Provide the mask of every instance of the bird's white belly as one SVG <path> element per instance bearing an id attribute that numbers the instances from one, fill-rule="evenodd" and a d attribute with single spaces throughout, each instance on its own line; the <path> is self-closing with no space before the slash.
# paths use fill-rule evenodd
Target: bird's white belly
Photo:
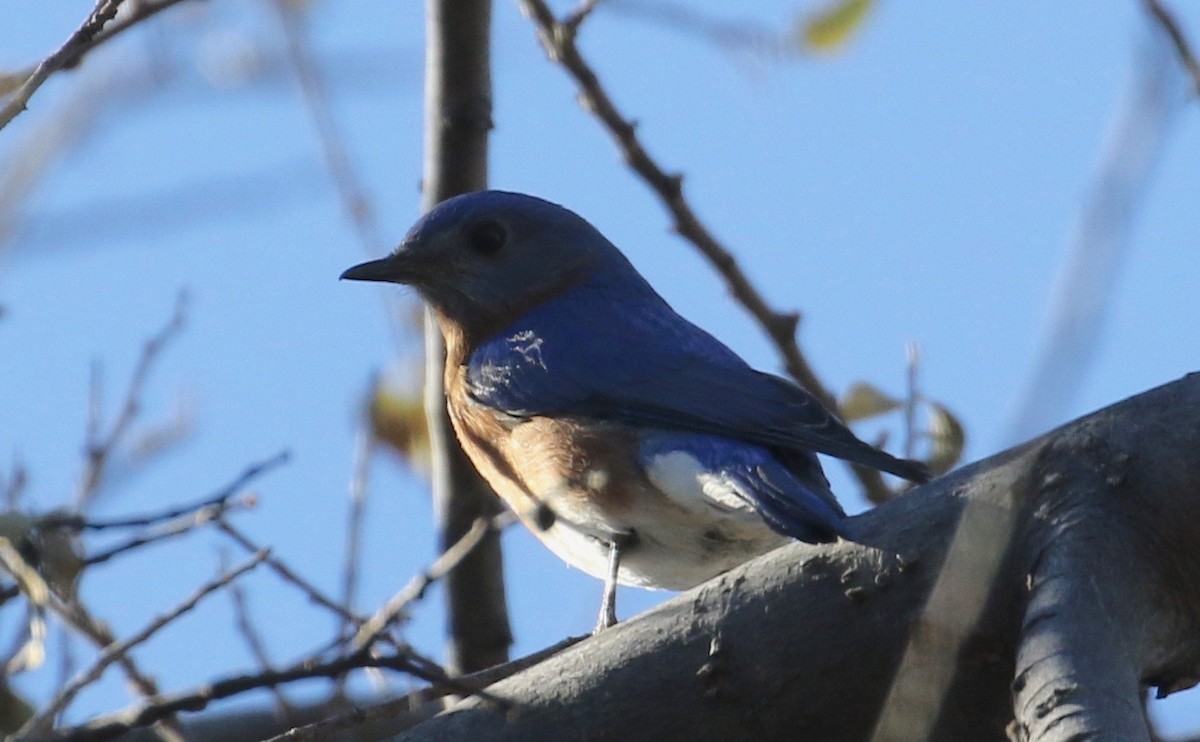
<path id="1" fill-rule="evenodd" d="M 619 511 L 594 507 L 595 499 L 573 497 L 564 491 L 561 498 L 551 497 L 545 502 L 556 516 L 550 528 L 532 530 L 543 543 L 567 563 L 601 579 L 607 575 L 611 534 L 633 533 L 633 542 L 623 548 L 618 578 L 621 583 L 645 588 L 678 590 L 690 588 L 738 565 L 791 541 L 768 527 L 759 515 L 685 454 L 674 454 L 654 460 L 630 504 Z"/>

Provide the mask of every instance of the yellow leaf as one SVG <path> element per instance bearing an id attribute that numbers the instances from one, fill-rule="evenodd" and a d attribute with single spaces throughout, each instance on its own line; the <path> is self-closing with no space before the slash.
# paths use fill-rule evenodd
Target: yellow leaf
<path id="1" fill-rule="evenodd" d="M 872 7 L 872 0 L 838 0 L 832 4 L 808 16 L 803 22 L 799 34 L 803 47 L 818 53 L 830 53 L 839 51 L 860 28 Z"/>
<path id="2" fill-rule="evenodd" d="M 878 416 L 899 408 L 902 402 L 885 394 L 880 390 L 872 385 L 864 382 L 856 382 L 846 391 L 838 405 L 841 417 L 847 422 L 853 422 Z"/>
<path id="3" fill-rule="evenodd" d="M 374 437 L 396 453 L 413 467 L 421 471 L 429 471 L 430 450 L 426 418 L 423 403 L 419 391 L 406 395 L 398 394 L 378 384 L 371 399 L 369 409 L 369 420 Z"/>

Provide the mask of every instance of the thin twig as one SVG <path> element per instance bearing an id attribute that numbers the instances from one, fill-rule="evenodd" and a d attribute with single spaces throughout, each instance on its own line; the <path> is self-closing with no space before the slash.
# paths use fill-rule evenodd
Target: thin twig
<path id="1" fill-rule="evenodd" d="M 280 21 L 285 36 L 288 58 L 295 71 L 309 113 L 316 128 L 325 162 L 346 212 L 357 232 L 364 249 L 369 255 L 377 255 L 383 242 L 368 198 L 354 167 L 335 117 L 329 96 L 320 73 L 309 52 L 304 25 L 304 6 L 282 0 L 275 0 L 272 4 Z"/>
<path id="2" fill-rule="evenodd" d="M 291 458 L 291 450 L 284 449 L 268 458 L 248 466 L 234 479 L 212 495 L 197 503 L 174 508 L 155 515 L 103 521 L 99 520 L 89 520 L 84 523 L 84 528 L 93 529 L 147 525 L 187 515 L 202 510 L 226 506 L 249 482 L 289 462 Z"/>
<path id="3" fill-rule="evenodd" d="M 343 598 L 342 603 L 349 611 L 353 611 L 356 599 L 361 558 L 362 533 L 365 516 L 370 466 L 370 454 L 374 446 L 374 438 L 369 430 L 365 429 L 360 432 L 356 441 L 352 476 L 350 484 L 350 503 L 346 533 L 346 552 L 343 582 Z M 344 628 L 346 633 L 355 628 L 347 624 Z"/>
<path id="4" fill-rule="evenodd" d="M 364 708 L 356 708 L 336 716 L 293 729 L 263 742 L 296 742 L 332 739 L 336 733 L 379 719 L 395 719 L 406 713 L 418 714 L 418 720 L 441 710 L 441 704 L 430 710 L 427 705 L 460 691 L 448 687 L 434 685 Z M 474 689 L 476 693 L 500 681 L 525 670 L 574 645 L 586 637 L 570 637 L 551 646 L 517 659 L 457 678 L 459 685 Z"/>
<path id="5" fill-rule="evenodd" d="M 309 115 L 316 131 L 326 168 L 337 192 L 346 217 L 353 226 L 364 255 L 375 258 L 382 250 L 384 242 L 370 197 L 356 168 L 337 120 L 329 93 L 308 42 L 304 23 L 307 6 L 280 0 L 275 0 L 272 4 L 280 21 L 286 44 L 287 59 L 293 70 Z M 400 348 L 404 331 L 397 308 L 398 294 L 381 290 L 377 293 L 383 304 L 390 332 Z"/>
<path id="6" fill-rule="evenodd" d="M 106 668 L 122 658 L 127 657 L 133 648 L 146 641 L 163 628 L 194 608 L 203 599 L 259 565 L 269 554 L 265 549 L 234 570 L 225 573 L 201 587 L 176 607 L 150 622 L 145 628 L 126 639 L 106 645 L 90 668 L 82 673 L 61 689 L 51 701 L 24 725 L 21 734 L 26 734 L 45 725 L 66 708 L 82 689 L 99 679 Z"/>
<path id="7" fill-rule="evenodd" d="M 1146 9 L 1168 36 L 1183 67 L 1192 79 L 1193 91 L 1195 95 L 1200 96 L 1200 63 L 1195 55 L 1187 38 L 1178 22 L 1170 12 L 1157 0 L 1143 0 Z"/>
<path id="8" fill-rule="evenodd" d="M 15 231 L 28 220 L 27 206 L 40 183 L 49 177 L 54 165 L 76 148 L 85 137 L 100 125 L 103 118 L 100 114 L 104 107 L 119 99 L 117 87 L 113 84 L 117 76 L 111 73 L 117 64 L 93 65 L 78 75 L 71 88 L 50 110 L 46 110 L 37 122 L 26 129 L 8 148 L 9 154 L 0 165 L 0 255 L 12 248 Z M 19 74 L 18 84 L 28 78 L 32 69 Z M 110 216 L 107 211 L 104 217 L 91 223 L 107 222 Z M 95 231 L 88 230 L 89 237 L 95 236 Z"/>
<path id="9" fill-rule="evenodd" d="M 89 412 L 89 420 L 86 446 L 87 462 L 76 499 L 76 509 L 84 510 L 100 485 L 107 464 L 113 452 L 136 418 L 147 378 L 162 350 L 182 329 L 186 320 L 187 292 L 179 292 L 172 316 L 164 327 L 145 342 L 128 388 L 120 411 L 106 434 L 100 433 L 100 418 L 98 382 L 94 382 L 92 406 Z"/>
<path id="10" fill-rule="evenodd" d="M 756 54 L 782 58 L 795 55 L 800 48 L 796 42 L 794 34 L 765 24 L 750 21 L 721 18 L 700 8 L 697 4 L 671 0 L 636 0 L 632 2 L 613 2 L 609 4 L 610 12 L 661 25 L 673 31 L 696 35 L 718 46 L 731 51 L 745 50 Z"/>
<path id="11" fill-rule="evenodd" d="M 271 661 L 265 644 L 251 617 L 244 590 L 237 582 L 229 583 L 229 594 L 233 607 L 236 625 L 247 647 L 258 664 L 260 671 L 272 672 L 275 668 Z M 270 690 L 275 700 L 277 712 L 281 718 L 291 720 L 295 718 L 295 709 L 280 687 L 272 686 Z M 222 571 L 226 566 L 222 565 Z"/>
<path id="12" fill-rule="evenodd" d="M 86 44 L 90 43 L 106 24 L 114 18 L 123 0 L 99 0 L 82 24 L 71 34 L 62 46 L 34 68 L 27 79 L 13 92 L 9 101 L 0 111 L 0 130 L 17 115 L 25 110 L 32 95 L 52 74 L 70 65 L 72 60 L 78 58 L 79 50 Z"/>
<path id="13" fill-rule="evenodd" d="M 359 432 L 356 440 L 349 491 L 349 505 L 346 530 L 345 557 L 343 576 L 342 604 L 350 613 L 354 612 L 358 589 L 361 559 L 363 528 L 365 518 L 371 455 L 375 442 L 369 421 Z M 361 625 L 344 618 L 340 636 L 351 636 Z M 345 684 L 348 679 L 344 676 L 338 680 L 333 693 L 334 698 L 345 698 Z"/>
<path id="14" fill-rule="evenodd" d="M 133 2 L 128 4 L 132 11 L 110 24 L 124 0 L 100 0 L 85 20 L 56 51 L 28 72 L 22 84 L 9 96 L 6 104 L 0 108 L 0 131 L 26 108 L 32 96 L 53 74 L 77 65 L 88 52 L 152 16 L 176 4 L 182 0 L 168 0 Z"/>
<path id="15" fill-rule="evenodd" d="M 9 475 L 0 479 L 0 502 L 3 502 L 4 511 L 11 511 L 16 509 L 20 502 L 21 496 L 28 482 L 28 474 L 24 464 L 18 457 L 14 457 Z"/>
<path id="16" fill-rule="evenodd" d="M 430 585 L 444 577 L 474 551 L 487 535 L 503 529 L 515 521 L 515 515 L 510 511 L 505 511 L 490 519 L 477 518 L 471 528 L 454 544 L 440 555 L 427 569 L 416 575 L 362 626 L 355 637 L 352 645 L 355 650 L 369 648 L 388 626 L 401 617 L 411 604 L 422 597 Z"/>
<path id="17" fill-rule="evenodd" d="M 273 556 L 266 559 L 266 566 L 278 575 L 281 579 L 297 588 L 308 597 L 310 601 L 331 611 L 345 621 L 358 626 L 366 621 L 365 617 L 358 616 L 324 593 L 311 583 L 300 576 L 283 562 Z M 253 553 L 262 549 L 228 521 L 219 518 L 216 522 L 216 527 L 227 535 L 243 548 Z"/>
<path id="18" fill-rule="evenodd" d="M 133 550 L 165 540 L 183 535 L 214 521 L 226 513 L 240 507 L 253 507 L 257 498 L 253 495 L 246 495 L 241 498 L 226 501 L 212 505 L 149 530 L 121 543 L 102 551 L 89 555 L 84 561 L 84 565 L 91 566 L 103 563 Z"/>
<path id="19" fill-rule="evenodd" d="M 106 623 L 95 618 L 82 603 L 73 600 L 70 604 L 51 600 L 51 606 L 68 626 L 102 650 L 116 643 L 117 639 Z M 130 654 L 119 654 L 116 661 L 129 680 L 132 687 L 136 692 L 144 697 L 155 697 L 161 692 L 155 679 L 142 671 Z M 167 715 L 157 720 L 156 735 L 165 742 L 182 742 L 185 738 L 177 721 L 173 716 Z"/>
<path id="20" fill-rule="evenodd" d="M 603 0 L 583 0 L 576 9 L 567 16 L 562 23 L 565 28 L 569 29 L 573 32 L 577 30 L 580 26 L 596 9 Z"/>
<path id="21" fill-rule="evenodd" d="M 204 709 L 212 702 L 250 691 L 312 678 L 336 678 L 353 670 L 371 668 L 389 669 L 406 673 L 444 689 L 446 694 L 478 693 L 477 689 L 464 685 L 461 680 L 451 678 L 442 671 L 431 669 L 429 661 L 405 651 L 394 655 L 377 656 L 367 652 L 357 652 L 324 662 L 305 659 L 284 669 L 231 676 L 211 682 L 191 691 L 162 697 L 108 716 L 96 719 L 83 726 L 60 730 L 57 736 L 74 742 L 109 739 L 139 727 L 144 727 L 170 715 L 183 711 L 196 712 Z M 494 696 L 483 695 L 488 700 L 503 706 L 504 701 Z"/>
<path id="22" fill-rule="evenodd" d="M 581 55 L 574 39 L 579 27 L 558 21 L 544 0 L 519 0 L 521 6 L 537 27 L 539 39 L 548 56 L 563 67 L 578 86 L 582 105 L 599 120 L 615 140 L 625 160 L 660 199 L 673 218 L 675 231 L 699 250 L 724 279 L 732 295 L 754 318 L 764 330 L 783 358 L 787 372 L 831 411 L 837 411 L 836 399 L 819 380 L 799 349 L 795 336 L 800 317 L 796 312 L 781 312 L 771 307 L 743 271 L 730 251 L 718 241 L 700 220 L 683 194 L 683 175 L 666 172 L 648 153 L 638 137 L 635 124 L 618 110 L 595 73 Z M 890 492 L 877 470 L 852 465 L 853 472 L 872 502 L 889 500 Z"/>
<path id="23" fill-rule="evenodd" d="M 479 519 L 474 527 L 449 549 L 441 555 L 427 568 L 418 574 L 369 619 L 360 616 L 348 606 L 337 602 L 276 558 L 268 557 L 265 564 L 282 579 L 300 590 L 313 602 L 333 612 L 357 632 L 354 641 L 354 650 L 366 649 L 381 638 L 382 634 L 413 601 L 419 599 L 433 582 L 441 579 L 476 548 L 487 534 L 502 529 L 513 522 L 513 516 L 506 511 L 489 520 Z M 253 552 L 259 549 L 258 545 L 226 520 L 218 519 L 215 525 L 246 550 Z"/>
<path id="24" fill-rule="evenodd" d="M 149 526 L 158 526 L 108 549 L 88 556 L 84 562 L 87 566 L 105 562 L 128 551 L 169 538 L 181 535 L 218 518 L 234 509 L 255 507 L 258 498 L 252 494 L 239 495 L 239 491 L 250 481 L 290 460 L 290 452 L 285 450 L 270 458 L 249 466 L 231 482 L 200 502 L 174 508 L 154 514 L 105 520 L 85 519 L 81 514 L 56 512 L 44 516 L 37 524 L 38 529 L 44 531 L 55 529 L 88 530 L 100 530 Z"/>
<path id="25" fill-rule="evenodd" d="M 921 360 L 919 348 L 915 342 L 909 342 L 906 347 L 907 373 L 907 392 L 904 405 L 904 423 L 905 430 L 904 457 L 910 459 L 914 458 L 917 435 L 916 424 L 916 411 L 920 396 L 918 385 L 918 373 Z"/>

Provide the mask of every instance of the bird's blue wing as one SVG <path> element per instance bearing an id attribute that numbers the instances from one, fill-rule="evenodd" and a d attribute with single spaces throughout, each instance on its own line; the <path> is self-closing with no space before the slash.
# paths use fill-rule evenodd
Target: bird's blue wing
<path id="1" fill-rule="evenodd" d="M 811 543 L 829 542 L 840 536 L 849 536 L 845 514 L 834 498 L 814 455 L 810 454 L 786 468 L 769 452 L 760 446 L 711 435 L 661 431 L 642 436 L 638 454 L 647 475 L 664 495 L 681 503 L 709 502 L 724 510 L 731 497 L 752 507 L 774 531 Z"/>
<path id="2" fill-rule="evenodd" d="M 514 415 L 577 414 L 678 430 L 719 435 L 771 447 L 821 452 L 913 479 L 925 479 L 920 463 L 897 459 L 858 440 L 811 395 L 795 383 L 751 369 L 739 356 L 707 333 L 679 316 L 658 295 L 629 297 L 618 291 L 576 291 L 537 306 L 477 348 L 470 356 L 467 378 L 472 395 L 482 403 Z"/>

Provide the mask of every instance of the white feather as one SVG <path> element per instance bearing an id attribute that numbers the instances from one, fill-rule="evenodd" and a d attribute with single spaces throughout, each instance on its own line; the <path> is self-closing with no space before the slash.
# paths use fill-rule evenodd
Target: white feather
<path id="1" fill-rule="evenodd" d="M 723 512 L 748 510 L 752 507 L 738 492 L 728 477 L 708 470 L 695 457 L 684 451 L 674 451 L 653 457 L 646 469 L 648 479 L 663 493 L 676 502 L 691 509 L 706 508 L 715 508 Z"/>

